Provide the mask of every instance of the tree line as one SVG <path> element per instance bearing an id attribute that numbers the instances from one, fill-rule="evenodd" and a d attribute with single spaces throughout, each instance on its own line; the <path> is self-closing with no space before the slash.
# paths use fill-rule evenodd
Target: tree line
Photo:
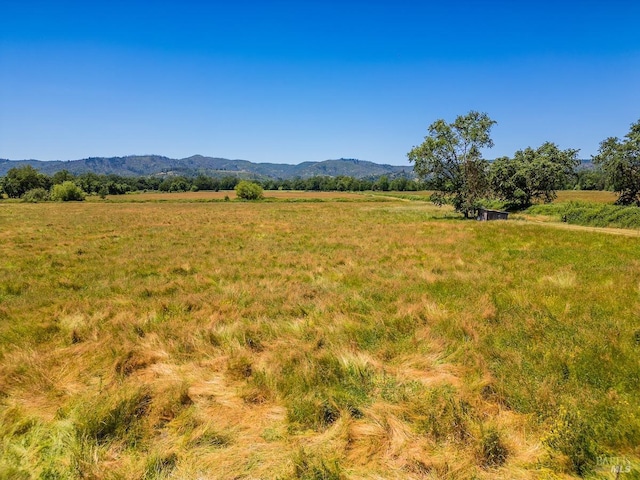
<path id="1" fill-rule="evenodd" d="M 125 194 L 129 192 L 142 191 L 175 192 L 233 190 L 243 179 L 236 176 L 215 177 L 200 175 L 195 177 L 177 176 L 149 176 L 127 177 L 110 174 L 83 173 L 75 175 L 65 170 L 60 171 L 50 176 L 40 172 L 30 165 L 11 168 L 4 177 L 0 177 L 0 197 L 21 198 L 26 200 L 39 201 L 50 199 L 62 199 L 51 197 L 57 185 L 75 185 L 83 194 L 104 196 Z M 324 175 L 307 178 L 251 180 L 266 190 L 346 191 L 415 191 L 428 189 L 430 183 L 404 177 L 390 179 L 386 176 L 361 179 L 348 176 L 329 177 Z M 77 200 L 76 191 L 70 199 Z"/>
<path id="2" fill-rule="evenodd" d="M 504 156 L 489 162 L 482 158 L 481 149 L 494 147 L 490 134 L 491 128 L 497 123 L 485 113 L 472 111 L 465 115 L 458 116 L 452 124 L 440 119 L 431 124 L 422 144 L 413 148 L 407 155 L 418 177 L 430 181 L 435 191 L 431 199 L 438 204 L 450 203 L 467 217 L 492 199 L 502 201 L 507 208 L 516 209 L 525 208 L 537 202 L 550 202 L 556 198 L 556 191 L 578 182 L 590 188 L 609 188 L 618 194 L 617 204 L 640 206 L 640 120 L 631 126 L 630 132 L 622 139 L 610 137 L 601 142 L 598 154 L 592 158 L 597 171 L 576 173 L 580 162 L 577 149 L 562 149 L 552 142 L 546 142 L 536 148 L 529 147 L 516 151 L 512 157 Z"/>
<path id="3" fill-rule="evenodd" d="M 0 198 L 23 198 L 28 201 L 42 201 L 56 198 L 51 196 L 54 186 L 69 182 L 73 183 L 83 194 L 104 196 L 125 194 L 129 192 L 144 191 L 173 192 L 234 190 L 241 179 L 235 176 L 214 177 L 202 175 L 196 177 L 176 176 L 157 177 L 151 176 L 127 177 L 109 174 L 86 173 L 75 175 L 65 170 L 60 171 L 52 175 L 43 174 L 30 165 L 10 169 L 4 177 L 0 177 Z M 340 191 L 406 191 L 435 190 L 439 186 L 436 178 L 426 178 L 422 180 L 401 177 L 390 179 L 386 176 L 374 178 L 362 179 L 346 176 L 331 177 L 323 176 L 307 178 L 252 180 L 266 190 Z M 598 190 L 612 189 L 602 170 L 582 169 L 575 172 L 564 180 L 561 189 Z M 77 192 L 73 192 L 72 199 L 77 199 Z"/>

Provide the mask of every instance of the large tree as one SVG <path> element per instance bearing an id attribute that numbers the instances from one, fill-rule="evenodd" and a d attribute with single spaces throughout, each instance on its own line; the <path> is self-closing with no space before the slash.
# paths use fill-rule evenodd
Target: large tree
<path id="1" fill-rule="evenodd" d="M 629 132 L 622 141 L 616 137 L 611 137 L 601 142 L 598 155 L 593 158 L 594 163 L 602 168 L 608 183 L 619 196 L 617 203 L 623 205 L 635 204 L 640 206 L 640 119 L 636 123 L 632 124 Z"/>
<path id="2" fill-rule="evenodd" d="M 569 176 L 574 174 L 575 167 L 580 163 L 576 156 L 579 150 L 571 149 L 561 150 L 557 145 L 551 142 L 546 142 L 536 149 L 530 147 L 516 152 L 513 158 L 505 157 L 498 158 L 490 166 L 490 181 L 492 189 L 496 195 L 516 208 L 524 208 L 529 206 L 535 201 L 552 202 L 556 197 L 556 191 L 564 186 Z"/>
<path id="3" fill-rule="evenodd" d="M 487 162 L 482 159 L 481 149 L 494 146 L 489 133 L 495 122 L 485 113 L 471 111 L 466 115 L 457 117 L 452 124 L 440 119 L 431 124 L 428 129 L 428 134 L 421 145 L 414 147 L 408 154 L 409 161 L 414 163 L 414 171 L 419 178 L 429 181 L 436 191 L 431 198 L 437 204 L 451 203 L 457 211 L 464 213 L 465 218 L 479 206 L 479 202 L 488 189 Z"/>
<path id="4" fill-rule="evenodd" d="M 43 188 L 47 190 L 51 187 L 49 177 L 39 172 L 29 164 L 21 167 L 14 167 L 9 170 L 4 178 L 0 179 L 0 190 L 4 190 L 9 198 L 21 198 L 27 191 L 38 188 Z"/>

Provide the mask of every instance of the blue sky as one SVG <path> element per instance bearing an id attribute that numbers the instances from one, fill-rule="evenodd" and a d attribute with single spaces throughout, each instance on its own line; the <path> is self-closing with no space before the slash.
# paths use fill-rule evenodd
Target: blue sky
<path id="1" fill-rule="evenodd" d="M 579 148 L 583 159 L 596 153 L 600 141 L 609 136 L 623 136 L 640 116 L 640 1 L 493 1 L 423 2 L 399 0 L 251 1 L 58 1 L 0 0 L 0 158 L 49 160 L 154 153 L 176 158 L 199 154 L 263 162 L 294 163 L 344 157 L 401 165 L 407 164 L 406 153 L 422 141 L 429 124 L 440 117 L 450 121 L 472 109 L 486 112 L 498 122 L 491 133 L 496 147 L 484 153 L 487 158 L 513 154 L 516 150 L 553 140 L 562 148 Z"/>

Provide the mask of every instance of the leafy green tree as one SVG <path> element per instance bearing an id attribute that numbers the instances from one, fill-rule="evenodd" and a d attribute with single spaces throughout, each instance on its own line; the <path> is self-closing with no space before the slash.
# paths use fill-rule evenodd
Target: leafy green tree
<path id="1" fill-rule="evenodd" d="M 490 136 L 490 131 L 495 122 L 485 113 L 471 111 L 466 115 L 457 117 L 452 124 L 440 119 L 431 124 L 428 129 L 428 134 L 422 144 L 413 148 L 408 154 L 409 161 L 414 163 L 414 171 L 419 178 L 429 182 L 436 191 L 432 196 L 432 200 L 439 205 L 450 203 L 467 217 L 474 210 L 480 206 L 480 200 L 488 191 L 487 162 L 483 160 L 480 149 L 493 147 L 493 142 Z"/>
<path id="2" fill-rule="evenodd" d="M 263 190 L 261 186 L 255 183 L 243 180 L 238 183 L 235 188 L 235 191 L 238 198 L 246 200 L 258 200 L 263 198 Z"/>
<path id="3" fill-rule="evenodd" d="M 333 191 L 352 191 L 355 189 L 353 179 L 352 177 L 342 176 L 338 176 L 336 177 L 330 178 L 323 182 L 321 190 L 331 189 Z"/>
<path id="4" fill-rule="evenodd" d="M 168 192 L 170 189 L 172 183 L 172 179 L 168 178 L 159 183 L 158 190 L 162 192 Z"/>
<path id="5" fill-rule="evenodd" d="M 180 175 L 175 177 L 168 177 L 159 185 L 158 190 L 168 192 L 185 192 L 190 190 L 192 185 L 189 179 Z"/>
<path id="6" fill-rule="evenodd" d="M 184 192 L 189 191 L 191 187 L 191 183 L 187 178 L 179 176 L 181 177 L 175 177 L 172 181 L 169 190 L 171 192 Z"/>
<path id="7" fill-rule="evenodd" d="M 604 190 L 607 188 L 606 179 L 603 172 L 600 170 L 589 170 L 583 169 L 576 172 L 576 182 L 575 187 L 580 190 Z"/>
<path id="8" fill-rule="evenodd" d="M 349 182 L 348 177 L 340 176 L 335 177 L 325 177 L 321 178 L 321 186 L 320 190 L 325 191 L 346 191 L 350 190 L 350 186 Z M 309 180 L 306 181 L 309 183 Z"/>
<path id="9" fill-rule="evenodd" d="M 321 191 L 323 186 L 323 181 L 322 177 L 316 176 L 315 176 L 308 179 L 307 180 L 307 190 L 314 191 Z"/>
<path id="10" fill-rule="evenodd" d="M 65 169 L 63 169 L 53 174 L 52 178 L 52 182 L 54 185 L 63 183 L 65 181 L 73 181 L 75 180 L 75 176 Z"/>
<path id="11" fill-rule="evenodd" d="M 377 181 L 374 185 L 374 189 L 376 190 L 385 191 L 389 191 L 390 187 L 390 183 L 388 178 L 386 175 L 382 175 Z"/>
<path id="12" fill-rule="evenodd" d="M 198 190 L 212 190 L 217 191 L 219 188 L 219 182 L 210 177 L 201 174 L 193 180 L 193 185 L 197 187 Z"/>
<path id="13" fill-rule="evenodd" d="M 57 184 L 52 187 L 50 196 L 52 200 L 57 201 L 81 201 L 85 199 L 85 194 L 81 188 L 74 183 L 70 181 L 65 181 L 61 184 Z"/>
<path id="14" fill-rule="evenodd" d="M 50 186 L 50 181 L 49 177 L 39 172 L 33 167 L 29 165 L 20 167 L 16 167 L 9 170 L 6 175 L 1 181 L 2 183 L 1 187 L 9 198 L 21 198 L 27 191 L 38 188 L 43 188 L 48 190 Z"/>
<path id="15" fill-rule="evenodd" d="M 640 206 L 640 119 L 631 126 L 629 133 L 621 140 L 616 137 L 610 137 L 601 142 L 598 155 L 593 158 L 594 163 L 602 168 L 608 183 L 619 196 L 616 204 L 627 205 L 635 204 Z"/>
<path id="16" fill-rule="evenodd" d="M 292 184 L 292 189 L 294 190 L 298 190 L 302 191 L 306 189 L 306 184 L 305 180 L 299 177 L 297 177 L 293 179 Z"/>
<path id="17" fill-rule="evenodd" d="M 220 179 L 219 184 L 219 189 L 222 190 L 230 190 L 234 189 L 239 182 L 239 178 L 232 176 L 225 176 Z"/>
<path id="18" fill-rule="evenodd" d="M 159 186 L 162 182 L 162 179 L 158 177 L 139 177 L 132 180 L 132 190 L 142 191 L 149 190 L 158 190 Z"/>
<path id="19" fill-rule="evenodd" d="M 104 177 L 92 172 L 87 172 L 82 174 L 77 177 L 74 182 L 85 192 L 89 194 L 97 193 L 101 190 L 104 183 Z"/>
<path id="20" fill-rule="evenodd" d="M 535 150 L 530 147 L 516 152 L 514 158 L 502 157 L 495 160 L 491 165 L 489 174 L 491 186 L 495 194 L 515 208 L 526 208 L 536 201 L 552 202 L 556 197 L 556 191 L 562 188 L 568 177 L 573 175 L 579 161 L 577 157 L 578 150 L 570 149 L 560 150 L 557 145 L 551 142 L 546 142 Z"/>
<path id="21" fill-rule="evenodd" d="M 389 189 L 392 191 L 404 191 L 408 190 L 408 186 L 409 182 L 407 178 L 403 177 L 398 177 L 400 178 L 396 178 L 390 182 Z"/>
<path id="22" fill-rule="evenodd" d="M 35 203 L 47 201 L 49 198 L 49 191 L 48 191 L 41 187 L 40 187 L 27 191 L 22 197 L 23 202 Z"/>

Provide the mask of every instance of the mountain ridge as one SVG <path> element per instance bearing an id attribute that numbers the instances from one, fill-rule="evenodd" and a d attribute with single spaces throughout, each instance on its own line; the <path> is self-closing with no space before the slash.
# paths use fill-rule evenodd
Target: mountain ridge
<path id="1" fill-rule="evenodd" d="M 255 163 L 247 160 L 205 156 L 197 154 L 180 159 L 175 159 L 160 155 L 132 155 L 120 157 L 92 157 L 76 160 L 60 160 L 44 161 L 32 159 L 26 160 L 18 160 L 0 159 L 0 176 L 5 175 L 9 169 L 26 165 L 30 165 L 43 173 L 51 175 L 64 169 L 74 174 L 90 173 L 103 174 L 113 174 L 123 176 L 162 176 L 181 175 L 192 177 L 199 175 L 216 176 L 232 175 L 247 178 L 269 178 L 274 179 L 307 178 L 315 176 L 349 176 L 357 178 L 378 177 L 385 174 L 391 177 L 404 176 L 413 177 L 413 166 L 395 166 L 387 164 L 380 164 L 364 160 L 344 158 L 326 160 L 317 162 L 306 161 L 299 164 Z"/>

